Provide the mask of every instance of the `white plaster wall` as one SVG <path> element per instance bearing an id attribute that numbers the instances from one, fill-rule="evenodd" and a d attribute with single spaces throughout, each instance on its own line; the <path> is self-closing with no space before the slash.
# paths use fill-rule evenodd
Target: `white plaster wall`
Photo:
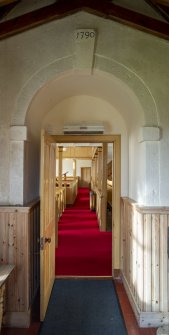
<path id="1" fill-rule="evenodd" d="M 165 205 L 169 204 L 169 158 L 168 154 L 169 142 L 169 97 L 167 89 L 169 85 L 169 42 L 143 32 L 135 30 L 124 25 L 85 13 L 81 12 L 76 14 L 17 35 L 0 42 L 0 66 L 1 70 L 0 85 L 0 117 L 2 126 L 1 137 L 5 143 L 5 147 L 0 142 L 0 152 L 2 153 L 0 182 L 1 188 L 1 203 L 9 201 L 9 141 L 7 129 L 11 124 L 24 125 L 26 120 L 31 135 L 30 154 L 32 158 L 32 170 L 27 167 L 30 172 L 29 178 L 26 182 L 30 186 L 28 198 L 35 197 L 38 192 L 38 185 L 35 190 L 32 183 L 34 171 L 38 171 L 36 162 L 37 155 L 33 148 L 35 142 L 39 141 L 39 131 L 42 121 L 49 112 L 63 100 L 71 96 L 76 96 L 84 94 L 99 97 L 108 101 L 124 121 L 129 137 L 129 150 L 132 154 L 129 159 L 131 168 L 129 182 L 129 195 L 135 199 L 139 199 L 138 193 L 144 198 L 143 202 L 146 204 L 147 195 L 143 196 L 146 182 L 153 166 L 157 165 L 157 157 L 160 157 L 159 166 L 154 172 L 153 182 L 158 180 L 158 184 L 151 185 L 151 191 L 155 190 L 156 198 L 155 202 L 153 197 L 149 197 L 149 203 Z M 75 29 L 83 27 L 95 28 L 97 32 L 95 51 L 93 75 L 80 81 L 79 88 L 76 81 L 70 80 L 63 83 L 61 76 L 73 70 L 74 58 L 74 46 L 73 33 Z M 162 138 L 158 146 L 153 144 L 143 149 L 144 145 L 137 144 L 137 132 L 134 126 L 138 127 L 144 125 L 155 126 L 159 125 L 162 130 Z M 113 78 L 112 85 L 107 92 L 100 86 L 94 84 L 90 86 L 96 72 L 109 74 Z M 53 93 L 44 102 L 40 93 L 46 89 L 46 94 L 51 88 Z M 128 88 L 130 99 L 124 98 L 124 86 Z M 109 83 L 110 81 L 102 76 L 101 81 Z M 138 151 L 139 153 L 139 175 L 137 174 L 138 162 Z M 140 183 L 141 192 L 136 189 Z M 119 92 L 116 99 L 114 90 Z M 111 92 L 114 99 L 110 100 Z M 58 87 L 62 88 L 58 94 Z M 38 97 L 42 99 L 39 104 Z M 32 127 L 33 133 L 31 133 L 30 125 Z M 120 98 L 120 86 L 122 94 Z M 74 71 L 78 78 L 79 74 Z M 58 86 L 53 85 L 54 81 Z M 123 83 L 118 85 L 118 81 Z M 28 188 L 24 186 L 25 191 Z"/>
<path id="2" fill-rule="evenodd" d="M 82 95 L 68 98 L 62 101 L 55 106 L 45 117 L 42 122 L 42 127 L 45 129 L 54 133 L 62 133 L 64 124 L 75 122 L 73 123 L 84 122 L 90 124 L 95 123 L 93 124 L 102 123 L 105 128 L 105 134 L 121 134 L 122 154 L 121 153 L 122 165 L 121 171 L 122 177 L 122 181 L 121 192 L 123 196 L 128 196 L 128 138 L 126 126 L 124 120 L 115 108 L 111 104 L 104 100 L 91 96 Z"/>
<path id="3" fill-rule="evenodd" d="M 73 176 L 73 159 L 63 159 L 62 165 L 62 169 L 63 173 L 66 173 L 67 171 L 67 176 Z M 87 159 L 80 160 L 82 159 L 76 159 L 76 176 L 81 176 L 81 167 L 91 167 L 91 160 L 85 160 Z M 58 159 L 56 159 L 56 176 L 58 176 Z"/>
<path id="4" fill-rule="evenodd" d="M 38 91 L 38 93 L 31 102 L 26 117 L 26 122 L 29 127 L 32 136 L 39 138 L 40 129 L 43 125 L 42 121 L 51 110 L 54 109 L 57 104 L 71 97 L 78 96 L 86 96 L 100 99 L 110 104 L 114 110 L 116 110 L 125 121 L 127 130 L 130 131 L 130 129 L 137 121 L 141 124 L 145 123 L 143 110 L 137 98 L 129 87 L 116 77 L 109 75 L 105 72 L 94 70 L 91 76 L 81 72 L 78 73 L 71 71 L 65 74 L 59 75 L 53 80 L 49 82 Z M 63 110 L 60 114 L 65 116 L 60 116 L 57 123 L 52 121 L 49 125 L 51 131 L 55 133 L 62 132 L 62 129 L 60 123 L 67 119 L 70 122 L 71 115 L 65 115 Z M 88 114 L 87 108 L 84 106 L 81 113 L 81 109 L 79 106 L 79 118 L 85 119 Z M 98 104 L 94 106 L 91 114 L 90 112 L 90 118 L 97 118 L 97 112 Z M 106 132 L 110 131 L 110 129 L 106 127 Z M 108 63 L 107 59 L 105 63 Z"/>
<path id="5" fill-rule="evenodd" d="M 102 122 L 105 126 L 105 133 L 122 134 L 122 140 L 122 195 L 127 197 L 128 193 L 128 135 L 130 128 L 135 125 L 136 122 L 143 123 L 143 117 L 141 108 L 137 98 L 133 95 L 131 90 L 120 81 L 100 72 L 94 72 L 92 76 L 88 76 L 81 74 L 78 75 L 70 73 L 67 75 L 60 76 L 41 89 L 32 101 L 30 108 L 27 114 L 27 121 L 33 137 L 39 136 L 40 130 L 41 127 L 45 127 L 46 130 L 52 133 L 62 133 L 64 124 L 70 122 L 80 122 L 84 121 L 88 123 L 95 122 Z M 90 95 L 81 95 L 69 98 L 66 97 L 75 93 L 75 92 L 80 94 L 89 93 Z M 98 95 L 105 99 L 98 99 Z M 56 102 L 62 100 L 57 105 Z M 51 108 L 53 104 L 55 107 Z"/>
<path id="6" fill-rule="evenodd" d="M 136 125 L 135 129 L 132 130 L 134 131 L 130 134 L 129 139 L 129 197 L 137 202 L 142 205 L 146 203 L 146 174 L 145 167 L 146 169 L 145 154 L 146 152 L 145 143 L 139 143 L 138 139 L 139 137 L 139 125 Z"/>
<path id="7" fill-rule="evenodd" d="M 73 159 L 63 159 L 62 162 L 62 173 L 67 173 L 66 177 L 67 176 L 73 176 Z M 59 166 L 58 168 L 59 161 L 60 160 L 56 159 L 56 176 L 60 175 L 59 174 Z"/>
<path id="8" fill-rule="evenodd" d="M 81 168 L 84 167 L 91 167 L 91 160 L 77 160 L 77 165 L 76 166 L 77 172 L 77 176 L 81 177 L 79 176 L 81 176 Z"/>

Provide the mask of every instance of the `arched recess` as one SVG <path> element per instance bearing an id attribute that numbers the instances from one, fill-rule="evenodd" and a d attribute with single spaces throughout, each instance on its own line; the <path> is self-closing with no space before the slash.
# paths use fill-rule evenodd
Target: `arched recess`
<path id="1" fill-rule="evenodd" d="M 63 92 L 61 88 L 57 85 L 57 90 L 55 93 L 55 102 L 64 98 L 67 96 L 78 95 L 78 92 L 85 94 L 82 90 L 84 87 L 79 86 L 79 80 L 76 80 L 77 76 L 80 80 L 82 76 L 88 79 L 86 80 L 91 83 L 85 87 L 86 93 L 92 95 L 91 86 L 92 86 L 92 78 L 101 77 L 103 82 L 104 78 L 108 80 L 111 79 L 111 89 L 117 86 L 119 80 L 121 87 L 125 87 L 129 91 L 133 92 L 133 97 L 137 98 L 141 107 L 144 117 L 144 125 L 158 125 L 158 115 L 155 100 L 150 90 L 146 84 L 138 74 L 128 67 L 118 62 L 112 58 L 105 57 L 101 55 L 95 54 L 95 63 L 92 74 L 87 76 L 84 71 L 77 71 L 71 68 L 73 56 L 69 56 L 58 59 L 54 62 L 47 65 L 33 75 L 24 85 L 18 95 L 11 121 L 11 125 L 24 125 L 26 120 L 27 114 L 30 113 L 30 109 L 35 96 L 44 87 L 49 89 L 56 82 L 62 82 L 63 78 L 71 78 L 72 80 L 71 86 L 66 87 L 66 91 Z M 105 95 L 105 100 L 113 100 L 114 94 L 110 98 L 110 92 L 105 93 L 104 87 L 102 87 L 102 99 Z M 97 87 L 96 87 L 94 96 L 98 94 Z M 136 112 L 140 114 L 140 110 Z M 53 98 L 51 104 L 54 101 Z"/>
<path id="2" fill-rule="evenodd" d="M 111 106 L 112 108 L 121 119 L 121 125 L 125 134 L 122 138 L 122 165 L 128 173 L 128 168 L 129 164 L 128 159 L 128 143 L 133 133 L 136 142 L 139 127 L 146 125 L 150 125 L 150 119 L 154 125 L 158 125 L 158 120 L 156 108 L 153 97 L 147 87 L 139 77 L 129 69 L 121 64 L 117 64 L 113 59 L 109 59 L 96 55 L 95 58 L 95 69 L 93 69 L 92 75 L 87 75 L 81 71 L 72 70 L 62 71 L 67 60 L 69 64 L 70 59 L 61 59 L 47 66 L 33 76 L 22 89 L 18 96 L 13 116 L 11 122 L 11 126 L 26 126 L 28 133 L 28 140 L 25 145 L 21 147 L 23 159 L 23 168 L 24 172 L 20 179 L 21 190 L 17 202 L 19 205 L 29 201 L 38 196 L 39 189 L 38 182 L 39 178 L 35 180 L 35 175 L 39 176 L 39 148 L 40 130 L 47 115 L 58 105 L 67 99 L 80 96 L 84 96 L 96 99 L 100 99 Z M 15 171 L 11 172 L 10 190 L 11 194 L 9 203 L 13 204 L 13 194 L 16 202 L 14 178 Z M 62 133 L 63 124 L 59 123 L 53 131 L 58 133 Z M 97 121 L 97 110 L 95 109 L 91 112 L 94 116 L 93 121 Z M 128 186 L 122 194 L 131 196 L 128 190 L 132 187 Z M 109 133 L 115 134 L 115 127 L 108 127 Z M 127 158 L 123 159 L 123 152 L 127 153 Z M 126 179 L 126 175 L 122 173 L 122 180 Z M 103 121 L 105 114 L 103 109 Z M 110 114 L 110 120 L 114 118 Z M 11 169 L 13 169 L 13 165 L 11 161 Z M 85 121 L 83 117 L 80 121 Z M 137 193 L 141 193 L 140 188 Z M 144 179 L 144 175 L 140 177 Z M 128 179 L 125 183 L 129 183 Z M 142 181 L 141 185 L 145 184 Z M 109 63 L 109 66 L 105 65 Z"/>
<path id="3" fill-rule="evenodd" d="M 62 134 L 63 125 L 66 120 L 66 115 L 69 114 L 69 121 L 77 122 L 90 121 L 97 122 L 98 118 L 98 110 L 101 109 L 99 115 L 104 123 L 105 117 L 108 126 L 105 129 L 107 134 L 116 135 L 121 135 L 121 157 L 122 167 L 121 171 L 122 185 L 121 195 L 126 196 L 130 196 L 129 191 L 130 187 L 124 185 L 130 184 L 129 175 L 129 144 L 132 137 L 132 142 L 136 145 L 135 154 L 137 150 L 137 132 L 140 127 L 147 124 L 149 125 L 152 118 L 154 124 L 158 124 L 158 120 L 155 105 L 151 95 L 140 79 L 128 69 L 121 65 L 114 67 L 114 71 L 120 69 L 116 75 L 106 72 L 106 68 L 102 71 L 103 66 L 101 63 L 102 59 L 98 58 L 97 69 L 93 70 L 92 76 L 84 74 L 86 73 L 73 71 L 63 72 L 53 77 L 51 69 L 49 72 L 52 78 L 48 77 L 46 69 L 46 76 L 43 76 L 45 72 L 36 74 L 27 84 L 18 97 L 17 106 L 12 121 L 12 126 L 27 126 L 28 132 L 28 140 L 24 146 L 23 165 L 24 173 L 23 180 L 20 180 L 23 191 L 23 196 L 21 204 L 32 200 L 38 196 L 39 192 L 39 188 L 35 181 L 39 181 L 39 165 L 40 131 L 42 127 L 49 128 L 52 134 Z M 142 100 L 142 94 L 138 97 L 140 90 L 136 90 L 137 95 L 131 87 L 130 80 L 126 86 L 125 78 L 118 78 L 126 72 L 126 79 L 130 72 L 131 83 L 142 88 L 141 92 L 144 91 L 146 98 Z M 76 113 L 72 119 L 74 109 L 77 111 L 83 108 L 83 113 Z M 145 110 L 145 100 L 149 107 L 148 115 Z M 52 124 L 52 115 L 56 115 Z M 65 117 L 61 120 L 60 116 L 64 114 Z M 140 163 L 139 158 L 139 154 L 136 161 Z M 140 158 L 144 160 L 143 154 Z M 85 114 L 84 105 L 87 111 Z M 59 69 L 59 60 L 57 65 Z M 145 179 L 143 174 L 142 179 Z"/>

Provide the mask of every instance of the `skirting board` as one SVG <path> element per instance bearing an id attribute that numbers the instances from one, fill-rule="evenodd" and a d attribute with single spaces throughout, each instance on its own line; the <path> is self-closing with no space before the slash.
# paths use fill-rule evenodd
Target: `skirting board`
<path id="1" fill-rule="evenodd" d="M 140 310 L 137 305 L 133 295 L 127 281 L 125 277 L 122 272 L 122 279 L 127 295 L 133 310 L 138 323 L 139 327 L 143 328 L 154 327 L 159 327 L 163 325 L 168 325 L 169 319 L 169 312 L 146 312 L 140 311 Z"/>
<path id="2" fill-rule="evenodd" d="M 14 328 L 29 328 L 30 324 L 30 320 L 31 314 L 29 309 L 27 312 L 6 312 L 5 315 L 3 322 L 3 326 L 5 327 Z"/>
<path id="3" fill-rule="evenodd" d="M 121 273 L 120 269 L 113 269 L 112 273 L 113 271 L 113 278 L 120 278 L 121 277 Z"/>

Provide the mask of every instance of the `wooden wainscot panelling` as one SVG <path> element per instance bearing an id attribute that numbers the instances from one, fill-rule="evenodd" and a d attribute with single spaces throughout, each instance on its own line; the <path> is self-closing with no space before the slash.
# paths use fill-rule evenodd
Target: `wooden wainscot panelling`
<path id="1" fill-rule="evenodd" d="M 93 147 L 89 146 L 91 147 L 72 146 L 66 147 L 65 146 L 62 155 L 62 157 L 63 159 L 68 158 L 72 158 L 72 159 L 76 157 L 76 159 L 91 159 L 92 157 L 93 151 Z M 59 151 L 57 148 L 56 154 L 56 158 L 60 157 L 59 156 Z"/>
<path id="2" fill-rule="evenodd" d="M 168 243 L 169 211 L 169 207 L 139 207 L 135 202 L 128 198 L 121 198 L 121 242 L 122 246 L 121 255 L 121 262 L 123 281 L 130 301 L 136 316 L 138 323 L 140 327 L 158 327 L 162 325 L 167 325 L 169 321 L 169 279 L 168 264 L 169 260 L 167 251 L 169 247 Z"/>
<path id="3" fill-rule="evenodd" d="M 27 206 L 21 207 L 0 207 L 0 264 L 13 264 L 15 267 L 7 283 L 6 296 L 6 309 L 3 324 L 10 327 L 29 327 L 30 319 L 31 305 L 39 287 L 39 225 L 40 221 L 39 214 L 39 200 Z"/>

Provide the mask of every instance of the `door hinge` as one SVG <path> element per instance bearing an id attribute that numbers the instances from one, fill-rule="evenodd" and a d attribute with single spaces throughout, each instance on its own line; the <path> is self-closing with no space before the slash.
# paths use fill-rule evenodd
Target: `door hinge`
<path id="1" fill-rule="evenodd" d="M 43 237 L 41 237 L 40 240 L 40 250 L 44 250 L 44 247 L 45 243 L 51 243 L 51 238 Z"/>
<path id="2" fill-rule="evenodd" d="M 42 236 L 40 239 L 40 250 L 44 250 L 45 240 L 44 236 L 43 238 Z"/>

